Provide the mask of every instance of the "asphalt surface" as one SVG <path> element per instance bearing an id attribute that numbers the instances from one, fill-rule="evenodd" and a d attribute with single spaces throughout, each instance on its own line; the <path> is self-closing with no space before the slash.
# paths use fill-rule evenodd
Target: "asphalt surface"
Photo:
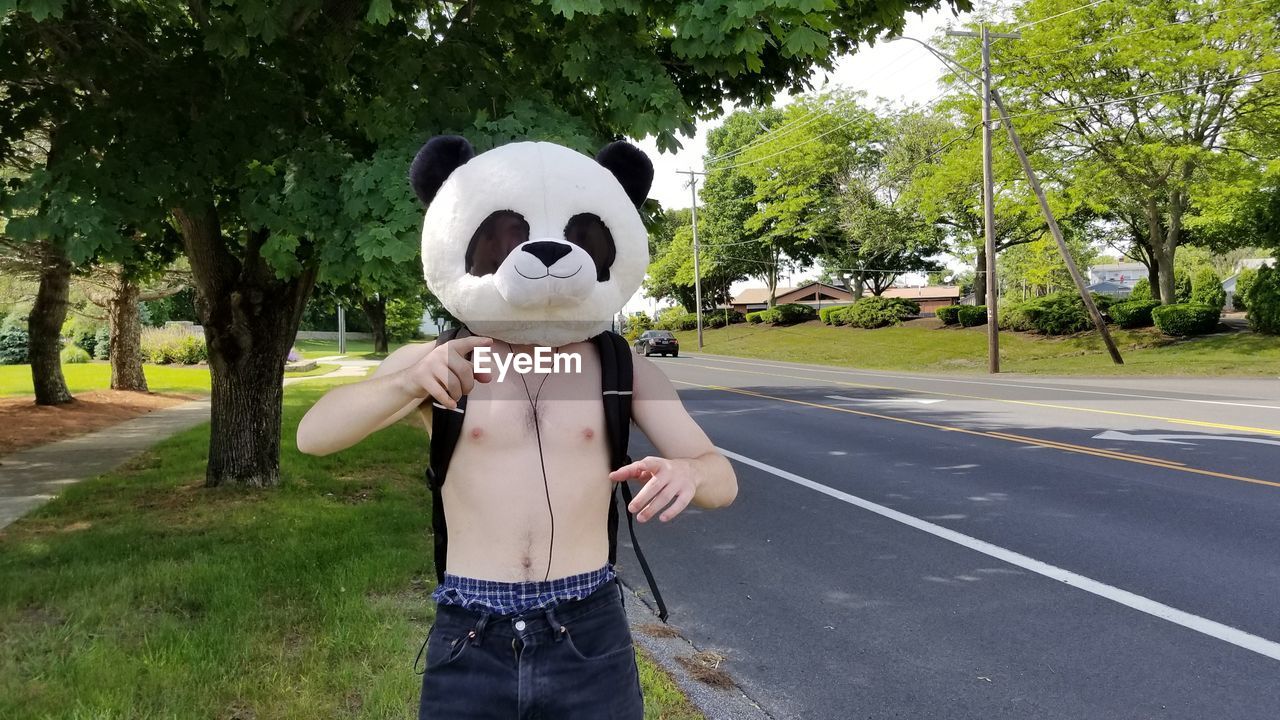
<path id="1" fill-rule="evenodd" d="M 671 611 L 671 621 L 696 648 L 717 650 L 746 695 L 774 718 L 1160 718 L 1268 720 L 1280 717 L 1280 380 L 917 376 L 695 355 L 656 361 L 676 385 L 685 404 L 714 442 L 733 457 L 741 489 L 732 507 L 711 512 L 691 508 L 671 523 L 640 525 L 640 537 Z M 644 580 L 628 556 L 621 565 L 627 584 L 643 589 Z M 637 433 L 631 455 L 655 452 Z"/>

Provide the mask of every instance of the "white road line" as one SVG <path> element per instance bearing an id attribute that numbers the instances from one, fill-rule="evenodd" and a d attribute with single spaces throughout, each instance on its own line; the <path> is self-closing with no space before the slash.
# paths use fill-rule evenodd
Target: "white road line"
<path id="1" fill-rule="evenodd" d="M 727 450 L 717 448 L 725 456 L 799 485 L 945 540 L 1148 614 L 1275 660 L 1280 661 L 1280 644 L 1243 631 L 1178 609 L 1034 559 L 1018 553 L 906 514 Z"/>
<path id="2" fill-rule="evenodd" d="M 718 355 L 698 354 L 697 359 L 709 360 L 779 369 L 805 370 L 816 372 L 905 380 L 931 381 L 951 383 L 1048 390 L 1085 394 L 1119 397 L 1253 408 L 1273 410 L 1280 410 L 1280 406 L 1252 403 L 1159 396 L 1096 390 L 1088 390 L 1056 386 L 1027 385 L 1014 382 L 995 382 L 920 375 L 881 373 L 869 371 L 834 368 L 822 368 L 801 364 L 778 365 L 757 361 L 740 360 Z M 910 390 L 928 394 L 930 390 Z"/>

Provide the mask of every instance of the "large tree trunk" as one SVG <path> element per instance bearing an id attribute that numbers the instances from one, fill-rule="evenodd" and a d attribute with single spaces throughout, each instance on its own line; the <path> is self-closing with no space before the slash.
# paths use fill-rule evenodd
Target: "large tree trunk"
<path id="1" fill-rule="evenodd" d="M 857 270 L 852 277 L 850 289 L 853 301 L 857 301 L 863 298 L 865 285 L 863 278 L 863 272 Z"/>
<path id="2" fill-rule="evenodd" d="M 41 241 L 37 250 L 40 256 L 40 276 L 38 292 L 28 318 L 30 366 L 37 405 L 56 405 L 72 402 L 73 398 L 67 387 L 61 367 L 61 329 L 66 317 L 69 291 L 71 264 L 62 249 L 55 242 Z"/>
<path id="3" fill-rule="evenodd" d="M 109 300 L 108 313 L 110 339 L 111 389 L 149 392 L 144 372 L 140 343 L 139 288 L 125 273 L 120 272 L 114 293 Z"/>
<path id="4" fill-rule="evenodd" d="M 386 299 L 380 292 L 376 298 L 361 298 L 361 304 L 364 312 L 369 321 L 372 331 L 374 343 L 374 353 L 388 353 L 388 343 L 386 331 Z"/>
<path id="5" fill-rule="evenodd" d="M 271 487 L 279 484 L 279 452 L 281 428 L 283 365 L 317 275 L 314 264 L 305 263 L 301 275 L 287 280 L 279 280 L 259 252 L 268 236 L 265 231 L 250 232 L 241 260 L 231 254 L 221 232 L 219 219 L 213 205 L 175 210 L 197 289 L 196 308 L 207 338 L 212 386 L 210 443 L 206 479 L 207 486 L 234 484 L 255 487 Z"/>

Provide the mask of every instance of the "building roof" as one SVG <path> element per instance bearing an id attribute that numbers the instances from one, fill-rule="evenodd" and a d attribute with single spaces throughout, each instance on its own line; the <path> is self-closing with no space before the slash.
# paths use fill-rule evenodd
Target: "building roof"
<path id="1" fill-rule="evenodd" d="M 1088 268 L 1090 272 L 1106 271 L 1137 270 L 1146 271 L 1147 267 L 1140 263 L 1133 262 L 1129 263 L 1116 263 L 1093 265 Z"/>
<path id="2" fill-rule="evenodd" d="M 769 291 L 767 287 L 753 288 L 745 289 L 732 299 L 732 304 L 752 304 L 767 303 L 769 299 Z M 790 287 L 778 287 L 776 290 L 776 296 L 781 296 L 795 289 Z"/>
<path id="3" fill-rule="evenodd" d="M 892 287 L 884 291 L 883 297 L 913 299 L 955 299 L 960 297 L 960 288 L 956 286 L 927 286 L 925 287 Z"/>
<path id="4" fill-rule="evenodd" d="M 1117 283 L 1104 281 L 1087 286 L 1087 291 L 1099 293 L 1107 293 L 1126 292 L 1130 290 L 1128 286 Z"/>

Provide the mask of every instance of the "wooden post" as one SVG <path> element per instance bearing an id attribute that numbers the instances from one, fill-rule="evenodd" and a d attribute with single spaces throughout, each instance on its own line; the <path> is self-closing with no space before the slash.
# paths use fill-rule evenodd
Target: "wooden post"
<path id="1" fill-rule="evenodd" d="M 988 28 L 985 24 L 981 26 L 982 60 L 982 89 L 983 93 L 982 118 L 984 231 L 985 253 L 985 301 L 987 309 L 988 359 L 989 373 L 1000 373 L 998 314 L 997 306 L 998 300 L 996 270 L 996 251 L 994 235 L 994 214 L 991 121 L 991 98 L 992 94 L 990 52 L 990 36 Z"/>
<path id="2" fill-rule="evenodd" d="M 992 96 L 999 110 L 1003 123 L 1029 182 L 1037 198 L 1043 215 L 1071 276 L 1093 321 L 1103 340 L 1115 364 L 1123 364 L 1123 360 L 1090 293 L 1070 253 L 1054 216 L 1047 203 L 1046 197 L 1036 175 L 1031 166 L 1015 129 L 1010 121 L 1009 115 L 998 92 L 992 90 Z"/>

